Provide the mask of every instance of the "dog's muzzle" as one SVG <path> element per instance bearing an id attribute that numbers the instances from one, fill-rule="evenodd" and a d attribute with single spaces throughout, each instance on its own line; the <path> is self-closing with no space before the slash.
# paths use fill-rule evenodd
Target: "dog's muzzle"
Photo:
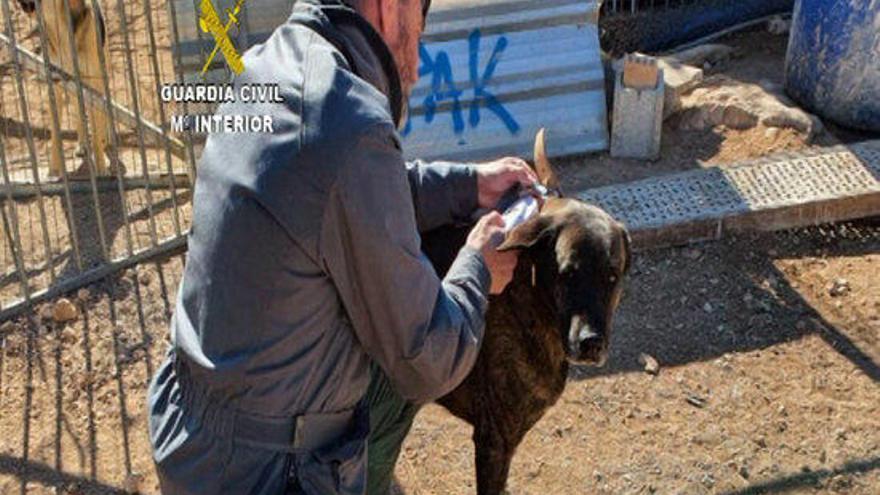
<path id="1" fill-rule="evenodd" d="M 607 338 L 593 329 L 586 317 L 579 315 L 574 315 L 571 319 L 569 333 L 567 352 L 570 361 L 579 364 L 584 364 L 598 366 L 603 366 L 607 360 L 608 348 Z"/>

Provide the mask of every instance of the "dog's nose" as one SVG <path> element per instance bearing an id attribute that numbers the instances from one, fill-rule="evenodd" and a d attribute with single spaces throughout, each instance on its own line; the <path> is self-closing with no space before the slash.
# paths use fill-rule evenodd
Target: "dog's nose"
<path id="1" fill-rule="evenodd" d="M 606 343 L 605 339 L 601 333 L 595 331 L 585 316 L 575 315 L 571 320 L 569 334 L 569 354 L 572 359 L 581 362 L 600 365 L 604 363 L 606 351 Z"/>
<path id="2" fill-rule="evenodd" d="M 602 341 L 602 337 L 599 333 L 595 332 L 585 317 L 578 315 L 574 315 L 571 320 L 570 325 L 569 338 L 569 342 L 573 350 L 580 351 L 584 349 L 589 348 L 595 345 L 601 345 Z"/>

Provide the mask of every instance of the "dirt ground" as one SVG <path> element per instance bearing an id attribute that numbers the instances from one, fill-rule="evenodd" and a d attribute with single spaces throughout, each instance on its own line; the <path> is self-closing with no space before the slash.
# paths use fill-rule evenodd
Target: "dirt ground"
<path id="1" fill-rule="evenodd" d="M 837 225 L 737 237 L 713 243 L 638 253 L 616 323 L 610 361 L 603 369 L 575 368 L 563 397 L 521 444 L 510 474 L 512 493 L 695 494 L 831 493 L 872 495 L 880 492 L 880 285 L 876 280 L 880 262 L 880 218 Z M 166 350 L 168 326 L 183 265 L 182 254 L 127 271 L 70 296 L 81 312 L 76 322 L 60 325 L 45 319 L 46 304 L 22 318 L 0 325 L 0 493 L 92 494 L 157 491 L 146 434 L 144 397 L 147 383 Z M 783 132 L 770 139 L 764 130 L 682 132 L 672 122 L 665 128 L 663 160 L 651 164 L 614 160 L 604 156 L 570 159 L 565 167 L 566 184 L 592 186 L 745 159 L 808 146 L 799 136 Z M 474 493 L 471 429 L 435 405 L 421 411 L 397 466 L 398 492 L 410 494 Z M 744 53 L 721 70 L 734 78 L 779 78 L 785 38 L 756 33 L 727 39 Z M 660 362 L 659 375 L 644 373 L 638 357 L 643 352 Z M 837 131 L 820 137 L 820 144 L 859 138 Z"/>

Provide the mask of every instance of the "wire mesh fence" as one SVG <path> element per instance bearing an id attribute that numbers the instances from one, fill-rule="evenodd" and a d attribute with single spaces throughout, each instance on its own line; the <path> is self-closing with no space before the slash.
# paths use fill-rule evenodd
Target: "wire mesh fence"
<path id="1" fill-rule="evenodd" d="M 170 135 L 167 117 L 177 110 L 160 98 L 159 84 L 176 80 L 172 48 L 176 34 L 170 2 L 149 0 L 106 0 L 102 9 L 97 0 L 0 0 L 0 206 L 0 320 L 26 309 L 30 303 L 75 288 L 148 256 L 183 245 L 191 216 L 190 188 L 195 174 L 195 156 L 190 135 Z"/>

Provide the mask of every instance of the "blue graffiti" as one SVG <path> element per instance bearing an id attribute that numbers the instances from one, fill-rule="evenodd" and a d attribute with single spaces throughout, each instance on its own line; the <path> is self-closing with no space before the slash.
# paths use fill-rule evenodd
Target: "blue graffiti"
<path id="1" fill-rule="evenodd" d="M 420 44 L 420 57 L 422 64 L 419 70 L 420 78 L 432 73 L 431 92 L 424 101 L 426 123 L 433 122 L 438 104 L 444 100 L 448 99 L 452 100 L 453 110 L 452 108 L 453 127 L 456 134 L 461 134 L 465 128 L 465 124 L 462 115 L 460 98 L 463 92 L 456 87 L 448 54 L 441 50 L 433 60 L 424 45 Z"/>
<path id="2" fill-rule="evenodd" d="M 475 129 L 481 121 L 480 108 L 487 108 L 503 122 L 510 133 L 515 134 L 520 130 L 519 124 L 498 99 L 487 88 L 490 84 L 502 55 L 508 44 L 506 36 L 500 36 L 484 69 L 480 74 L 479 53 L 481 34 L 480 30 L 475 30 L 468 36 L 469 52 L 469 76 L 473 91 L 468 116 L 468 124 Z M 433 122 L 439 105 L 445 101 L 451 101 L 451 111 L 453 130 L 456 135 L 461 135 L 466 129 L 461 100 L 463 93 L 456 85 L 448 53 L 441 50 L 433 58 L 424 44 L 420 44 L 420 60 L 419 77 L 431 76 L 430 92 L 423 101 L 425 122 L 429 124 Z M 403 135 L 409 134 L 413 124 L 409 118 L 403 131 Z"/>

